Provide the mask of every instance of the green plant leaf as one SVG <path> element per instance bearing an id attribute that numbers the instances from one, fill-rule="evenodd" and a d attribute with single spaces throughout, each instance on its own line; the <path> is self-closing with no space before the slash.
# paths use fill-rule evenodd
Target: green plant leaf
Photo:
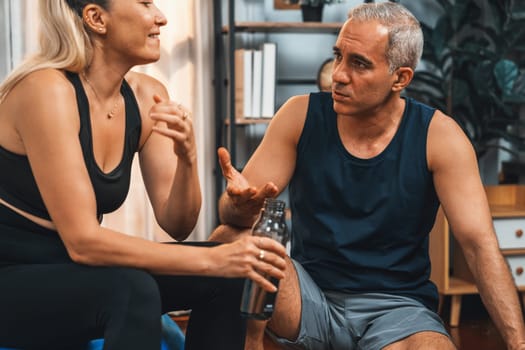
<path id="1" fill-rule="evenodd" d="M 511 94 L 503 96 L 503 101 L 504 103 L 513 104 L 525 104 L 525 96 L 523 95 L 511 93 Z"/>
<path id="2" fill-rule="evenodd" d="M 506 32 L 505 31 L 509 47 L 511 47 L 514 49 L 518 49 L 524 45 L 525 41 L 525 20 L 514 22 L 510 22 L 507 26 Z"/>
<path id="3" fill-rule="evenodd" d="M 469 0 L 456 0 L 450 12 L 447 13 L 448 16 L 450 16 L 450 23 L 454 32 L 459 28 L 461 24 L 469 14 Z"/>
<path id="4" fill-rule="evenodd" d="M 452 106 L 454 107 L 459 105 L 463 103 L 468 100 L 468 98 L 470 95 L 470 89 L 468 85 L 462 80 L 454 79 L 452 83 Z"/>
<path id="5" fill-rule="evenodd" d="M 480 96 L 490 96 L 491 92 L 493 89 L 493 82 L 492 67 L 493 63 L 489 60 L 484 60 L 477 63 L 472 67 L 472 66 L 469 67 L 467 79 L 475 89 L 475 93 Z"/>
<path id="6" fill-rule="evenodd" d="M 518 66 L 512 61 L 507 59 L 501 59 L 494 65 L 494 69 L 493 73 L 498 86 L 501 90 L 503 96 L 507 96 L 512 95 L 514 84 L 519 74 Z"/>
<path id="7" fill-rule="evenodd" d="M 434 51 L 434 55 L 438 58 L 443 51 L 444 51 L 447 46 L 448 41 L 452 32 L 448 16 L 444 15 L 439 18 L 433 31 L 431 35 L 431 39 L 433 44 Z"/>
<path id="8" fill-rule="evenodd" d="M 452 116 L 465 131 L 476 149 L 478 155 L 490 146 L 490 140 L 500 137 L 507 139 L 512 143 L 521 143 L 520 147 L 525 148 L 525 139 L 518 134 L 525 126 L 519 119 L 518 104 L 525 104 L 525 17 L 512 16 L 513 0 L 432 0 L 444 10 L 437 13 L 438 18 L 434 27 L 423 27 L 425 40 L 425 45 L 421 68 L 422 72 L 416 71 L 411 85 L 406 89 L 408 94 L 439 108 Z"/>

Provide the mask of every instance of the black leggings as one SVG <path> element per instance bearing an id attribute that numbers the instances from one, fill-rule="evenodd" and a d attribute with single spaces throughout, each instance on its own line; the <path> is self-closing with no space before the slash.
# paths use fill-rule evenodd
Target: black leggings
<path id="1" fill-rule="evenodd" d="M 114 267 L 96 267 L 81 265 L 71 262 L 59 238 L 15 214 L 0 205 L 0 266 L 0 346 L 22 349 L 85 349 L 89 339 L 104 338 L 104 350 L 160 350 L 161 332 L 160 315 L 168 311 L 192 309 L 186 335 L 186 349 L 244 349 L 245 322 L 241 319 L 239 309 L 243 280 L 210 277 L 153 275 L 138 269 Z M 13 228 L 13 220 L 24 223 Z M 6 221 L 5 213 L 12 217 Z M 33 231 L 27 231 L 28 226 L 32 226 Z"/>

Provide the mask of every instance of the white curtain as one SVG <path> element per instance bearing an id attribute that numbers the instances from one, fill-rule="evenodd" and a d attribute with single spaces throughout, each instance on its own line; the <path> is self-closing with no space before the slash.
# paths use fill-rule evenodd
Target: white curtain
<path id="1" fill-rule="evenodd" d="M 166 84 L 172 99 L 183 104 L 192 110 L 198 149 L 199 171 L 203 196 L 203 205 L 198 223 L 190 239 L 205 240 L 213 228 L 216 203 L 214 192 L 213 170 L 214 164 L 214 140 L 213 95 L 212 84 L 213 37 L 212 2 L 205 0 L 157 0 L 156 4 L 166 15 L 168 23 L 161 31 L 162 56 L 158 63 L 135 68 L 150 74 Z M 22 57 L 36 49 L 38 16 L 36 0 L 0 0 L 0 19 L 10 30 L 5 35 L 5 45 L 9 48 L 4 50 L 9 57 L 0 63 L 7 70 L 18 63 Z M 114 213 L 105 216 L 103 224 L 129 234 L 160 241 L 170 240 L 169 236 L 157 226 L 143 186 L 137 160 L 133 165 L 132 181 L 129 195 L 122 207 Z"/>
<path id="2" fill-rule="evenodd" d="M 29 0 L 22 1 L 16 0 L 0 0 L 0 79 L 4 79 L 14 66 L 18 64 L 27 53 L 35 50 L 37 41 L 36 24 L 37 12 L 33 1 Z"/>
<path id="3" fill-rule="evenodd" d="M 205 239 L 213 228 L 215 205 L 213 175 L 214 154 L 213 127 L 213 95 L 211 84 L 212 78 L 212 7 L 210 2 L 205 0 L 187 0 L 183 1 L 159 0 L 155 3 L 164 13 L 168 19 L 168 25 L 162 29 L 161 40 L 162 53 L 160 61 L 147 66 L 137 67 L 137 70 L 150 74 L 165 83 L 172 99 L 190 108 L 193 112 L 194 125 L 198 147 L 199 171 L 203 196 L 203 206 L 197 226 L 190 239 L 199 240 Z M 116 212 L 105 216 L 104 224 L 131 234 L 145 237 L 149 239 L 161 241 L 170 240 L 169 236 L 159 228 L 155 221 L 143 187 L 137 162 L 134 163 L 131 191 L 124 205 Z"/>

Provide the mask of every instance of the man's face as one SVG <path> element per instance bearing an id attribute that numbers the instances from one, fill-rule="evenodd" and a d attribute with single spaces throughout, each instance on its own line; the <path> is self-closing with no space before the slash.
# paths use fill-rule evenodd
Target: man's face
<path id="1" fill-rule="evenodd" d="M 360 22 L 353 20 L 349 20 L 343 26 L 334 47 L 334 54 L 335 58 L 332 77 L 332 94 L 334 101 L 334 109 L 337 114 L 358 116 L 373 114 L 375 110 L 379 109 L 392 92 L 391 88 L 396 79 L 397 73 L 389 74 L 389 67 L 386 57 L 386 51 L 388 43 L 388 33 L 385 27 L 378 22 Z"/>

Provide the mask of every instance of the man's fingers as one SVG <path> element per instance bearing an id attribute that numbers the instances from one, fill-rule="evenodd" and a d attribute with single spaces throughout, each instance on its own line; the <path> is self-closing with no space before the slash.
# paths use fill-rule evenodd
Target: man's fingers
<path id="1" fill-rule="evenodd" d="M 262 193 L 263 192 L 264 197 L 273 197 L 278 194 L 278 189 L 276 185 L 270 182 L 264 186 Z"/>
<path id="2" fill-rule="evenodd" d="M 160 95 L 156 94 L 153 95 L 153 101 L 154 99 L 155 103 L 159 103 L 163 101 L 162 97 Z"/>
<path id="3" fill-rule="evenodd" d="M 254 187 L 250 187 L 242 189 L 236 186 L 232 186 L 230 185 L 226 187 L 226 192 L 231 196 L 243 197 L 247 200 L 252 198 L 257 192 L 257 191 Z"/>
<path id="4" fill-rule="evenodd" d="M 219 163 L 221 167 L 221 171 L 222 171 L 224 177 L 227 177 L 230 172 L 231 172 L 233 167 L 231 162 L 231 158 L 229 153 L 224 147 L 220 147 L 217 152 L 218 154 Z"/>
<path id="5" fill-rule="evenodd" d="M 229 153 L 227 149 L 223 147 L 219 147 L 217 151 L 219 160 L 220 163 L 226 166 L 231 166 L 231 158 Z"/>
<path id="6" fill-rule="evenodd" d="M 274 198 L 278 193 L 278 189 L 272 182 L 265 184 L 261 189 L 261 190 L 256 193 L 253 194 L 255 198 L 256 199 L 262 203 L 266 198 Z"/>

